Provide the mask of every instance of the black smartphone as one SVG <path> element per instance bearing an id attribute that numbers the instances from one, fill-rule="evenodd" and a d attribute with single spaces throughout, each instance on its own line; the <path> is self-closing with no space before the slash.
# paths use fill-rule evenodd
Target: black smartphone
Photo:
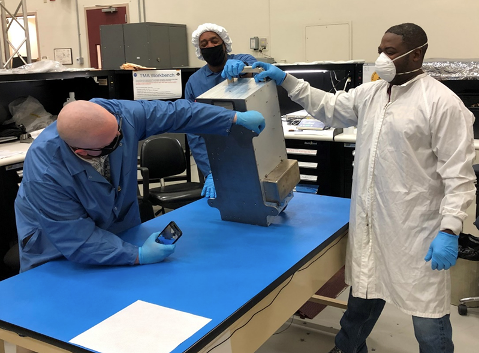
<path id="1" fill-rule="evenodd" d="M 182 232 L 181 230 L 174 221 L 171 221 L 160 233 L 156 239 L 155 241 L 158 243 L 165 244 L 173 244 L 182 236 Z"/>

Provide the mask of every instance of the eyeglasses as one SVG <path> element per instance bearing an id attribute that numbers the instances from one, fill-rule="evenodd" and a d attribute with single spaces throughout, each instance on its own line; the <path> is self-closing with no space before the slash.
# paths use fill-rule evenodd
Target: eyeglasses
<path id="1" fill-rule="evenodd" d="M 111 153 L 118 148 L 119 144 L 122 139 L 123 136 L 121 128 L 122 126 L 122 118 L 120 118 L 120 120 L 118 128 L 118 133 L 116 137 L 114 138 L 110 144 L 102 148 L 88 148 L 72 147 L 72 149 L 76 150 L 81 149 L 81 150 L 99 152 L 101 153 L 97 156 L 103 156 L 107 155 Z"/>

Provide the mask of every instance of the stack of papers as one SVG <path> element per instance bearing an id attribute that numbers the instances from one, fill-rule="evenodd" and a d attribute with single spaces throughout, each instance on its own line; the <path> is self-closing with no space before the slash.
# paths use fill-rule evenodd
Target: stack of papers
<path id="1" fill-rule="evenodd" d="M 9 157 L 23 153 L 22 151 L 16 151 L 4 150 L 0 150 L 0 159 L 8 158 Z"/>
<path id="2" fill-rule="evenodd" d="M 322 130 L 325 128 L 325 124 L 322 122 L 318 120 L 314 119 L 302 119 L 300 123 L 297 125 L 297 129 L 300 130 Z"/>
<path id="3" fill-rule="evenodd" d="M 4 142 L 15 141 L 13 140 L 18 140 L 18 137 L 14 136 L 6 136 L 4 137 L 0 137 L 0 143 Z"/>

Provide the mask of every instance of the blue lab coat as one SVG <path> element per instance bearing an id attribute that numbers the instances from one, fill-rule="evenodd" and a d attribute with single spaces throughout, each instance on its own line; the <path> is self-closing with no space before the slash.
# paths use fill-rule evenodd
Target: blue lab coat
<path id="1" fill-rule="evenodd" d="M 221 77 L 221 71 L 217 73 L 212 72 L 207 65 L 205 65 L 191 76 L 187 82 L 185 89 L 185 98 L 191 102 L 194 102 L 197 97 L 225 80 L 225 79 Z M 205 177 L 211 173 L 205 142 L 203 138 L 197 135 L 187 134 L 188 142 L 193 156 L 198 167 Z M 232 59 L 239 60 L 245 63 L 249 66 L 258 60 L 249 54 L 230 54 L 227 59 Z"/>
<path id="2" fill-rule="evenodd" d="M 118 120 L 122 117 L 123 138 L 119 146 L 109 157 L 111 172 L 111 184 L 88 163 L 76 156 L 58 134 L 56 122 L 47 127 L 33 143 L 25 158 L 22 182 L 15 203 L 15 208 L 20 252 L 21 272 L 51 260 L 64 257 L 75 262 L 87 264 L 117 265 L 134 264 L 138 254 L 138 247 L 122 241 L 116 234 L 141 223 L 137 198 L 137 159 L 138 141 L 152 135 L 168 132 L 191 132 L 227 135 L 231 127 L 235 112 L 218 107 L 179 100 L 175 102 L 153 101 L 128 101 L 93 99 L 92 102 L 99 104 L 115 115 Z"/>

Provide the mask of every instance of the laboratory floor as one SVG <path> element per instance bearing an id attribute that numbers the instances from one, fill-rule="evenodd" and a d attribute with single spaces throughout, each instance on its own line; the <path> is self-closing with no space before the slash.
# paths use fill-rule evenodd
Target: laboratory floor
<path id="1" fill-rule="evenodd" d="M 339 329 L 339 322 L 343 313 L 342 309 L 327 307 L 313 319 L 302 320 L 296 317 L 289 320 L 267 341 L 258 349 L 255 353 L 328 353 L 334 346 L 334 337 Z M 383 313 L 367 341 L 369 352 L 382 353 L 409 353 L 420 352 L 414 334 L 411 317 L 403 313 L 392 305 L 386 304 Z M 479 344 L 479 308 L 469 308 L 467 316 L 459 316 L 456 306 L 451 306 L 451 319 L 453 330 L 453 337 L 456 353 L 477 353 Z M 346 301 L 349 293 L 349 287 L 337 298 Z"/>

